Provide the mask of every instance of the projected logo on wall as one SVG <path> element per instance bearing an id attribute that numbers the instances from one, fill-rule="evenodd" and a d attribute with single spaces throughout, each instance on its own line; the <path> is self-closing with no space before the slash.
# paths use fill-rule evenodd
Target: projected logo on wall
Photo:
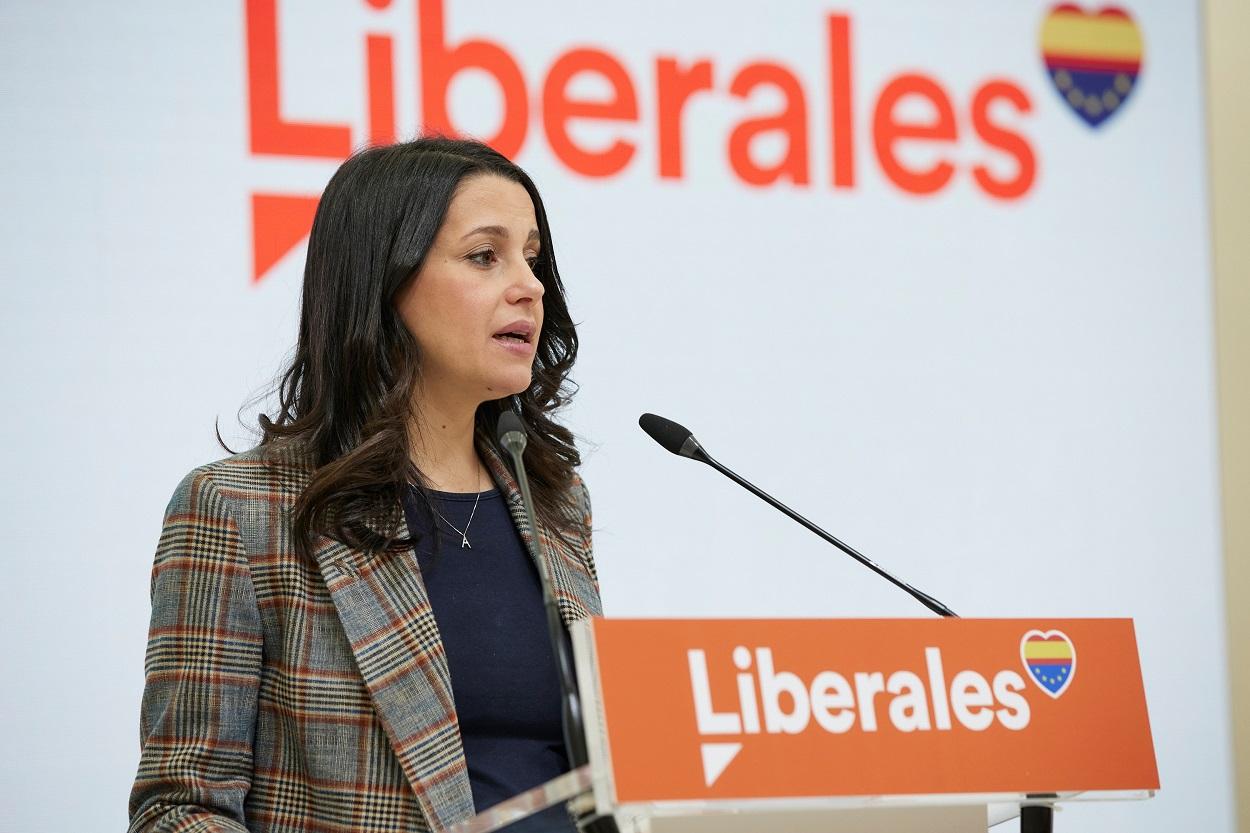
<path id="1" fill-rule="evenodd" d="M 250 152 L 257 157 L 343 160 L 357 147 L 396 141 L 396 43 L 413 43 L 420 123 L 426 131 L 460 133 L 449 111 L 449 88 L 462 72 L 488 77 L 498 91 L 499 128 L 484 140 L 513 159 L 537 139 L 571 175 L 594 179 L 611 178 L 638 164 L 638 147 L 648 141 L 658 181 L 682 181 L 691 155 L 687 109 L 715 101 L 723 112 L 741 112 L 712 141 L 722 146 L 728 175 L 750 189 L 782 186 L 847 193 L 860 187 L 866 157 L 875 162 L 881 184 L 909 196 L 937 195 L 959 182 L 990 201 L 1007 203 L 1025 197 L 1036 183 L 1037 151 L 1025 130 L 1034 103 L 1022 84 L 996 73 L 955 88 L 924 67 L 884 75 L 879 87 L 868 88 L 857 70 L 853 19 L 846 13 L 828 13 L 819 27 L 797 26 L 795 37 L 820 39 L 821 59 L 799 71 L 775 59 L 736 64 L 724 58 L 657 54 L 650 66 L 629 66 L 606 47 L 575 47 L 551 57 L 544 77 L 527 77 L 513 45 L 480 37 L 448 40 L 444 0 L 414 0 L 416 39 L 401 39 L 380 14 L 365 34 L 347 36 L 342 48 L 360 56 L 360 80 L 365 102 L 343 101 L 343 117 L 334 122 L 297 120 L 284 115 L 282 89 L 301 80 L 281 77 L 282 49 L 299 49 L 300 42 L 280 39 L 278 0 L 245 0 Z M 1042 28 L 1043 51 L 1056 86 L 1081 117 L 1096 125 L 1123 104 L 1140 65 L 1140 38 L 1126 13 L 1105 10 L 1091 16 L 1067 5 L 1054 8 Z M 319 197 L 314 193 L 252 192 L 253 280 L 259 281 L 307 236 Z M 362 0 L 366 15 L 387 11 L 393 0 Z M 609 137 L 592 144 L 576 128 L 596 126 Z M 640 106 L 639 86 L 653 84 L 649 110 Z M 812 159 L 822 159 L 829 174 L 814 182 Z M 709 128 L 702 123 L 697 147 L 705 160 Z M 583 80 L 595 81 L 599 95 L 585 95 Z M 289 3 L 282 16 L 301 13 L 301 6 Z M 828 120 L 813 129 L 812 109 Z M 885 56 L 903 65 L 908 54 Z"/>
<path id="2" fill-rule="evenodd" d="M 1061 4 L 1054 7 L 1043 21 L 1040 36 L 1042 57 L 1054 87 L 1068 107 L 1092 128 L 1098 128 L 1120 110 L 1134 88 L 1141 68 L 1143 48 L 1140 31 L 1130 15 L 1121 8 L 1108 7 L 1095 12 L 1087 12 L 1072 4 Z"/>

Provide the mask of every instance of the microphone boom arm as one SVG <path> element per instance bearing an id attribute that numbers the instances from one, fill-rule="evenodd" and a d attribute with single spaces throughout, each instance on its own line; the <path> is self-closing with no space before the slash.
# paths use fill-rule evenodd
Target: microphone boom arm
<path id="1" fill-rule="evenodd" d="M 650 414 L 644 414 L 639 421 L 640 427 L 654 439 L 672 453 L 707 464 L 764 501 L 910 595 L 931 611 L 944 617 L 958 618 L 956 614 L 943 603 L 892 575 L 873 561 L 776 499 L 716 460 L 707 452 L 689 430 L 669 420 Z"/>

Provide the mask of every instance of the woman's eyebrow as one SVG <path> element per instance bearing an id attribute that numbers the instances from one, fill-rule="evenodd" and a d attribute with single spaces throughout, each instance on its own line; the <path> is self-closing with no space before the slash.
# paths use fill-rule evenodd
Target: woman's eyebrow
<path id="1" fill-rule="evenodd" d="M 509 236 L 506 228 L 498 225 L 488 225 L 475 228 L 463 236 L 461 240 L 466 239 L 476 234 L 485 234 L 506 239 Z M 527 242 L 539 239 L 540 235 L 538 229 L 531 229 L 527 237 Z"/>

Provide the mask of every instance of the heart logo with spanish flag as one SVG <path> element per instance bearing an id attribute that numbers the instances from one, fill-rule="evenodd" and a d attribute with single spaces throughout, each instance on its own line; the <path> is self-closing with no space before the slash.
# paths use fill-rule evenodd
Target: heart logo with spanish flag
<path id="1" fill-rule="evenodd" d="M 1031 630 L 1023 635 L 1020 645 L 1021 660 L 1029 676 L 1038 687 L 1052 698 L 1057 698 L 1064 693 L 1074 678 L 1076 667 L 1076 653 L 1074 645 L 1067 635 L 1058 630 L 1043 631 Z"/>
<path id="2" fill-rule="evenodd" d="M 1074 4 L 1064 3 L 1054 6 L 1043 21 L 1040 33 L 1041 54 L 1052 83 L 1066 105 L 1092 128 L 1098 128 L 1122 108 L 1137 82 L 1143 60 L 1143 44 L 1139 28 L 1127 11 L 1117 7 L 1107 7 L 1089 13 Z"/>

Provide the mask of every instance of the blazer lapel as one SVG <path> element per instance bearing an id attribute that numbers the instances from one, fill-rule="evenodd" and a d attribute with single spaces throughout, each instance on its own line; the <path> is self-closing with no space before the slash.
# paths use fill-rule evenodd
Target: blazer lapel
<path id="1" fill-rule="evenodd" d="M 371 557 L 325 537 L 315 555 L 377 712 L 427 820 L 435 831 L 474 815 L 474 806 L 453 699 L 449 669 L 431 605 L 414 559 L 404 554 L 387 554 Z M 406 523 L 401 520 L 400 536 L 408 536 Z"/>
<path id="2" fill-rule="evenodd" d="M 394 553 L 370 556 L 324 536 L 314 553 L 382 725 L 432 829 L 438 830 L 474 815 L 474 805 L 455 708 L 449 669 L 430 600 L 413 557 Z M 579 555 L 582 545 L 539 530 L 560 613 L 566 624 L 602 613 L 596 584 Z M 505 461 L 485 442 L 480 447 L 484 461 L 504 497 L 512 519 L 532 558 L 540 558 L 517 483 Z M 401 517 L 399 536 L 408 536 L 406 520 Z"/>
<path id="3" fill-rule="evenodd" d="M 577 620 L 602 614 L 600 598 L 594 581 L 579 554 L 582 546 L 544 529 L 540 529 L 538 534 L 541 539 L 559 610 L 566 626 Z M 499 453 L 483 441 L 478 447 L 483 460 L 505 499 L 513 522 L 535 564 L 541 556 L 536 545 L 534 532 L 530 527 L 519 486 L 508 465 Z"/>

